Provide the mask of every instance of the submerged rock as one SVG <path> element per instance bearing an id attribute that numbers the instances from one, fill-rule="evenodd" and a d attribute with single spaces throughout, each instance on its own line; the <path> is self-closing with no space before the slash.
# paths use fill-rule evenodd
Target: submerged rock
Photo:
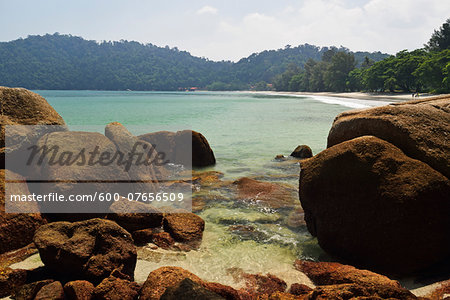
<path id="1" fill-rule="evenodd" d="M 237 187 L 238 198 L 244 200 L 248 200 L 262 206 L 275 209 L 287 207 L 294 207 L 297 203 L 296 192 L 285 187 L 279 184 L 268 182 L 259 181 L 246 177 L 244 177 L 232 183 Z"/>
<path id="2" fill-rule="evenodd" d="M 360 136 L 371 135 L 387 141 L 401 149 L 407 156 L 424 162 L 450 179 L 450 97 L 445 98 L 429 99 L 399 103 L 374 108 L 344 112 L 337 116 L 329 133 L 328 140 L 328 148 L 340 143 Z"/>
<path id="3" fill-rule="evenodd" d="M 313 156 L 313 155 L 312 151 L 310 147 L 306 145 L 300 145 L 295 148 L 295 149 L 290 155 L 290 156 L 295 157 L 301 159 L 309 158 Z"/>
<path id="4" fill-rule="evenodd" d="M 419 270 L 440 262 L 449 257 L 450 251 L 449 237 L 450 233 L 450 202 L 448 196 L 450 192 L 450 183 L 448 179 L 425 163 L 407 157 L 401 150 L 387 142 L 375 137 L 365 136 L 338 144 L 301 163 L 300 184 L 300 200 L 304 209 L 307 226 L 312 235 L 317 236 L 319 244 L 325 251 L 358 265 L 403 274 Z"/>
<path id="5" fill-rule="evenodd" d="M 77 279 L 86 279 L 94 282 L 98 282 L 109 276 L 114 269 L 116 269 L 125 274 L 133 278 L 137 257 L 136 248 L 133 243 L 133 239 L 129 233 L 112 221 L 99 219 L 92 219 L 90 220 L 72 223 L 66 222 L 57 222 L 48 224 L 39 228 L 34 237 L 34 242 L 38 248 L 41 259 L 45 266 L 54 272 Z"/>
<path id="6" fill-rule="evenodd" d="M 30 195 L 26 182 L 20 182 L 26 180 L 23 177 L 8 170 L 0 169 L 0 250 L 0 254 L 12 250 L 18 249 L 32 243 L 35 231 L 46 222 L 39 213 L 7 213 L 5 210 L 6 201 L 10 200 L 5 198 L 9 195 L 23 195 L 27 196 Z M 9 211 L 24 212 L 36 211 L 40 210 L 37 206 L 36 202 L 9 202 L 8 204 Z M 8 195 L 5 195 L 5 180 L 6 172 L 8 172 L 8 180 L 17 180 L 18 182 L 14 183 L 8 183 Z"/>

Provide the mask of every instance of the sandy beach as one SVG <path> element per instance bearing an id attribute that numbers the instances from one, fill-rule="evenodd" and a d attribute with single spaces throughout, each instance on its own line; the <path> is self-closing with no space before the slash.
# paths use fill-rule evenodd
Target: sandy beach
<path id="1" fill-rule="evenodd" d="M 341 93 L 327 92 L 288 92 L 266 91 L 252 91 L 252 93 L 271 94 L 287 95 L 308 96 L 317 96 L 328 97 L 347 98 L 351 99 L 372 100 L 376 100 L 394 102 L 398 102 L 412 100 L 426 99 L 435 97 L 437 98 L 450 96 L 450 94 L 440 94 L 440 95 L 424 93 L 419 95 L 418 97 L 412 97 L 412 93 L 379 93 L 357 92 L 345 92 Z"/>

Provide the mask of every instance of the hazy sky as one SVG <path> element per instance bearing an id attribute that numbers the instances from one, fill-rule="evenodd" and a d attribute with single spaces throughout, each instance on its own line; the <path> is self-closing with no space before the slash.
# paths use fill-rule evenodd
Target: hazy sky
<path id="1" fill-rule="evenodd" d="M 0 0 L 0 41 L 8 41 L 32 35 L 58 32 L 62 34 L 70 34 L 93 40 L 135 40 L 160 46 L 176 46 L 181 50 L 186 50 L 197 56 L 202 56 L 216 60 L 235 60 L 266 49 L 279 49 L 287 44 L 296 45 L 307 43 L 321 46 L 342 45 L 353 50 L 381 51 L 393 54 L 404 49 L 412 50 L 422 46 L 436 29 L 450 17 L 450 0 L 248 0 L 171 0 L 161 1 L 137 0 Z"/>

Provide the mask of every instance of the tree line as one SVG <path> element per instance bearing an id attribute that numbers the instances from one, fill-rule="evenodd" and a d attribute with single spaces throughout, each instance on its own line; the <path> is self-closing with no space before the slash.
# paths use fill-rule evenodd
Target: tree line
<path id="1" fill-rule="evenodd" d="M 196 57 L 185 51 L 181 51 L 177 48 L 163 47 L 130 41 L 107 41 L 99 42 L 86 40 L 80 37 L 56 33 L 39 36 L 31 36 L 13 41 L 0 43 L 0 85 L 32 89 L 99 90 L 181 90 L 193 87 L 212 90 L 270 89 L 269 85 L 275 76 L 288 70 L 291 64 L 303 67 L 309 59 L 319 60 L 329 49 L 341 50 L 345 48 L 319 47 L 307 44 L 294 47 L 289 45 L 283 48 L 255 53 L 236 62 L 226 61 L 211 61 L 205 58 Z M 362 61 L 365 56 L 378 61 L 388 56 L 379 52 L 353 52 L 356 60 Z"/>
<path id="2" fill-rule="evenodd" d="M 324 52 L 320 60 L 309 59 L 303 66 L 290 63 L 286 71 L 274 77 L 273 84 L 276 91 L 292 91 L 315 92 L 330 91 L 334 92 L 355 91 L 386 92 L 417 92 L 450 93 L 450 18 L 439 29 L 435 30 L 427 44 L 423 48 L 412 51 L 404 50 L 377 62 L 367 56 L 358 67 L 354 54 L 349 51 L 334 48 Z"/>

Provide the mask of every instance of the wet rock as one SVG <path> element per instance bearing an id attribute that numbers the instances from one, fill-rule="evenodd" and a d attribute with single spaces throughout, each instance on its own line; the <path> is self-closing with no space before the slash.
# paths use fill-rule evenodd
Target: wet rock
<path id="1" fill-rule="evenodd" d="M 17 289 L 21 286 L 25 284 L 27 279 L 27 271 L 20 269 L 0 268 L 0 298 L 2 298 L 10 295 Z"/>
<path id="2" fill-rule="evenodd" d="M 250 225 L 232 225 L 228 227 L 228 230 L 237 235 L 243 239 L 257 239 L 257 235 L 259 235 L 259 233 L 254 226 Z"/>
<path id="3" fill-rule="evenodd" d="M 132 282 L 126 279 L 126 277 L 122 276 L 118 272 L 114 272 L 109 277 L 105 279 L 94 289 L 93 294 L 93 299 L 106 300 L 133 300 L 138 299 L 140 287 L 136 282 Z"/>
<path id="4" fill-rule="evenodd" d="M 205 223 L 203 219 L 195 214 L 185 212 L 187 213 L 170 213 L 164 215 L 163 226 L 165 231 L 169 233 L 176 241 L 186 243 L 197 243 L 201 241 L 203 234 Z"/>
<path id="5" fill-rule="evenodd" d="M 109 276 L 112 271 L 116 269 L 133 278 L 137 258 L 136 249 L 130 234 L 114 222 L 108 220 L 96 219 L 72 223 L 66 222 L 57 222 L 48 224 L 39 228 L 34 237 L 34 242 L 38 248 L 41 259 L 45 266 L 55 272 L 70 275 L 77 279 L 86 279 L 93 282 L 98 282 Z M 70 274 L 67 274 L 67 270 L 70 270 Z"/>
<path id="6" fill-rule="evenodd" d="M 282 161 L 286 160 L 286 157 L 284 155 L 280 154 L 278 155 L 276 155 L 274 159 L 278 161 Z"/>
<path id="7" fill-rule="evenodd" d="M 227 224 L 229 225 L 239 223 L 243 224 L 248 223 L 259 223 L 263 224 L 268 223 L 273 223 L 277 222 L 281 219 L 281 215 L 278 213 L 265 213 L 257 211 L 253 209 L 244 209 L 240 210 L 225 208 L 220 208 L 216 207 L 214 208 L 208 208 L 202 212 L 202 217 L 206 220 L 210 222 L 221 224 Z"/>
<path id="8" fill-rule="evenodd" d="M 231 287 L 219 283 L 213 282 L 205 282 L 204 281 L 203 286 L 209 290 L 228 300 L 241 300 L 241 298 L 238 291 Z"/>
<path id="9" fill-rule="evenodd" d="M 143 229 L 159 227 L 162 225 L 163 214 L 160 210 L 149 204 L 144 203 L 135 201 L 130 201 L 126 198 L 122 198 L 118 201 L 113 203 L 110 207 L 111 214 L 108 214 L 107 218 L 114 221 L 122 227 L 128 231 L 131 232 Z"/>
<path id="10" fill-rule="evenodd" d="M 11 195 L 23 195 L 27 196 L 30 195 L 26 182 L 8 183 L 8 193 L 6 196 L 5 185 L 5 176 L 8 171 L 8 180 L 24 181 L 25 178 L 8 170 L 0 169 L 0 250 L 0 254 L 23 247 L 33 242 L 34 232 L 42 225 L 46 223 L 39 213 L 24 213 L 26 212 L 39 212 L 36 202 L 8 202 L 8 212 L 14 211 L 23 213 L 7 213 L 5 210 L 6 201 L 9 201 Z"/>
<path id="11" fill-rule="evenodd" d="M 304 219 L 304 212 L 302 208 L 301 207 L 297 207 L 290 212 L 286 220 L 286 224 L 288 227 L 296 229 L 296 228 L 300 228 L 306 226 L 306 223 Z"/>
<path id="12" fill-rule="evenodd" d="M 221 181 L 221 178 L 225 175 L 221 172 L 215 171 L 208 171 L 204 172 L 192 171 L 192 175 L 191 173 L 193 183 L 201 185 L 202 187 L 209 186 L 213 186 L 217 184 L 217 183 Z"/>
<path id="13" fill-rule="evenodd" d="M 42 287 L 38 292 L 35 297 L 34 300 L 46 300 L 50 299 L 55 300 L 63 300 L 64 298 L 64 290 L 62 285 L 59 281 L 55 281 Z"/>
<path id="14" fill-rule="evenodd" d="M 5 169 L 4 155 L 7 150 L 10 156 L 15 151 L 25 149 L 36 142 L 41 136 L 50 130 L 66 130 L 65 123 L 61 116 L 52 108 L 44 98 L 37 94 L 22 88 L 16 88 L 0 87 L 0 105 L 1 109 L 0 120 L 0 169 Z M 8 132 L 9 137 L 17 136 L 9 140 L 8 145 L 8 149 L 5 149 L 5 125 L 62 125 L 60 126 L 55 126 L 51 129 L 42 126 L 33 128 L 24 126 L 15 128 L 10 128 Z"/>
<path id="15" fill-rule="evenodd" d="M 249 293 L 254 295 L 265 294 L 270 295 L 276 292 L 285 292 L 288 284 L 281 279 L 271 274 L 261 275 L 263 274 L 253 274 L 243 273 L 242 276 L 245 282 L 245 286 L 244 290 Z"/>
<path id="16" fill-rule="evenodd" d="M 226 299 L 207 289 L 200 284 L 195 282 L 188 278 L 186 278 L 179 282 L 176 286 L 168 287 L 160 299 L 163 300 L 189 300 L 193 299 L 202 300 L 215 300 Z"/>
<path id="17" fill-rule="evenodd" d="M 448 198 L 450 191 L 450 183 L 447 178 L 426 164 L 405 156 L 401 150 L 389 143 L 374 137 L 366 136 L 344 142 L 332 147 L 301 163 L 300 184 L 300 200 L 303 208 L 308 229 L 312 235 L 317 236 L 319 244 L 328 253 L 345 259 L 355 265 L 389 272 L 407 274 L 436 264 L 450 256 L 450 245 L 448 238 L 450 234 L 450 202 Z"/>
<path id="18" fill-rule="evenodd" d="M 227 269 L 227 273 L 232 276 L 235 282 L 244 282 L 244 287 L 239 290 L 241 297 L 253 299 L 259 296 L 264 295 L 268 296 L 276 292 L 286 292 L 287 284 L 281 279 L 269 273 L 265 275 L 259 274 L 252 274 L 244 272 L 241 268 L 236 268 L 235 267 Z"/>
<path id="19" fill-rule="evenodd" d="M 312 157 L 313 155 L 312 151 L 310 147 L 306 145 L 300 145 L 295 148 L 295 150 L 289 155 L 300 159 L 304 159 Z"/>
<path id="20" fill-rule="evenodd" d="M 388 298 L 403 299 L 415 299 L 414 295 L 403 287 L 396 281 L 392 280 L 385 276 L 366 270 L 361 270 L 351 266 L 328 262 L 313 262 L 297 260 L 294 267 L 308 276 L 315 284 L 320 286 L 313 291 L 310 295 L 330 295 L 345 293 L 350 293 L 352 297 L 361 296 L 376 296 L 384 299 Z"/>
<path id="21" fill-rule="evenodd" d="M 361 270 L 349 265 L 344 265 L 339 263 L 329 262 L 316 262 L 300 260 L 296 260 L 294 265 L 296 269 L 302 272 L 306 275 L 317 285 L 330 285 L 346 283 L 371 283 L 381 285 L 391 286 L 395 288 L 401 288 L 400 284 L 396 281 L 392 280 L 385 276 L 366 270 Z"/>
<path id="22" fill-rule="evenodd" d="M 19 300 L 34 300 L 36 296 L 42 287 L 43 287 L 54 282 L 54 280 L 41 280 L 43 281 L 39 281 L 23 285 L 14 293 L 14 299 Z"/>
<path id="23" fill-rule="evenodd" d="M 151 133 L 139 136 L 139 139 L 149 142 L 155 147 L 158 152 L 165 153 L 165 158 L 171 162 L 176 164 L 191 165 L 194 167 L 203 167 L 216 164 L 214 154 L 207 140 L 201 133 L 195 131 L 185 130 L 183 131 L 173 132 L 163 131 Z M 190 157 L 186 150 L 190 145 L 186 143 L 192 143 L 192 154 Z"/>
<path id="24" fill-rule="evenodd" d="M 284 207 L 291 207 L 298 203 L 296 199 L 296 195 L 295 191 L 286 188 L 279 184 L 269 182 L 265 182 L 259 181 L 245 177 L 243 177 L 233 183 L 237 187 L 238 195 L 239 199 L 249 200 L 258 204 L 262 206 L 276 209 Z"/>
<path id="25" fill-rule="evenodd" d="M 276 292 L 267 297 L 268 300 L 297 300 L 300 298 L 292 294 L 288 293 L 278 292 Z"/>
<path id="26" fill-rule="evenodd" d="M 165 292 L 168 287 L 176 286 L 179 283 L 186 278 L 188 278 L 197 283 L 201 284 L 203 281 L 197 276 L 179 267 L 162 267 L 158 269 L 151 272 L 142 287 L 140 295 L 140 299 L 145 300 L 155 300 L 160 299 Z"/>
<path id="27" fill-rule="evenodd" d="M 354 110 L 342 113 L 336 117 L 328 137 L 328 148 L 340 143 L 360 136 L 371 135 L 387 141 L 402 150 L 407 156 L 424 162 L 447 177 L 450 178 L 450 129 L 450 98 L 440 99 L 430 99 L 398 103 L 385 106 L 361 110 Z"/>
<path id="28" fill-rule="evenodd" d="M 297 283 L 293 283 L 295 284 L 292 284 L 288 292 L 294 295 L 298 295 L 298 296 L 307 294 L 313 290 L 313 289 L 303 284 Z"/>
<path id="29" fill-rule="evenodd" d="M 87 281 L 81 280 L 76 280 L 78 281 L 73 281 L 69 282 L 64 285 L 64 292 L 67 300 L 91 300 L 93 295 L 94 288 L 93 284 Z"/>
<path id="30" fill-rule="evenodd" d="M 152 242 L 152 240 L 153 234 L 158 232 L 157 229 L 153 228 L 149 228 L 145 229 L 139 230 L 133 232 L 132 235 L 135 244 L 140 245 L 144 245 L 148 243 Z"/>
<path id="31" fill-rule="evenodd" d="M 163 249 L 170 249 L 174 246 L 175 242 L 174 240 L 169 233 L 165 232 L 159 232 L 161 233 L 156 233 L 152 235 L 152 240 L 151 240 L 154 244 Z"/>

